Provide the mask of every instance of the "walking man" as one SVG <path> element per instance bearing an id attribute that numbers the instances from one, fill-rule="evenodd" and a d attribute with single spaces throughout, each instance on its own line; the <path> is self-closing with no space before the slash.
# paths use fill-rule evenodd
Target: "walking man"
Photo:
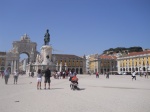
<path id="1" fill-rule="evenodd" d="M 45 82 L 45 88 L 43 89 L 46 89 L 46 83 L 48 83 L 48 89 L 50 89 L 50 85 L 51 79 L 50 81 L 51 74 L 51 72 L 48 66 L 45 72 L 45 79 L 44 84 Z"/>
<path id="2" fill-rule="evenodd" d="M 137 72 L 133 71 L 132 76 L 132 80 L 135 79 L 136 81 L 136 73 Z"/>
<path id="3" fill-rule="evenodd" d="M 109 79 L 109 72 L 107 72 L 106 77 L 107 78 Z"/>
<path id="4" fill-rule="evenodd" d="M 8 68 L 4 71 L 5 83 L 6 85 L 8 82 L 9 77 L 10 73 L 9 74 L 9 69 Z"/>

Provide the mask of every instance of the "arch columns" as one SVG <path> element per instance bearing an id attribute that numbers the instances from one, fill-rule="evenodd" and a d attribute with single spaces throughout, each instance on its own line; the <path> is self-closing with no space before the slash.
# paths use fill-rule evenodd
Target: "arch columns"
<path id="1" fill-rule="evenodd" d="M 11 65 L 11 73 L 15 72 L 14 71 L 19 69 L 19 61 L 17 60 L 12 60 Z"/>

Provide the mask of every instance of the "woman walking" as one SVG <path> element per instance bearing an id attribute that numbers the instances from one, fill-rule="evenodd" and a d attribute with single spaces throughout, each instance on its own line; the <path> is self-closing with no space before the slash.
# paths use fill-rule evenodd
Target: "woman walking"
<path id="1" fill-rule="evenodd" d="M 38 69 L 37 76 L 37 89 L 41 89 L 42 76 L 42 74 L 41 69 Z"/>
<path id="2" fill-rule="evenodd" d="M 18 76 L 19 74 L 17 70 L 14 72 L 14 85 L 16 83 L 17 85 Z"/>

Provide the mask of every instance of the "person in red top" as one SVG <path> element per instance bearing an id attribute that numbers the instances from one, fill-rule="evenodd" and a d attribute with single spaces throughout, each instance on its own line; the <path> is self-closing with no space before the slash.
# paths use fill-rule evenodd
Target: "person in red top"
<path id="1" fill-rule="evenodd" d="M 74 73 L 74 75 L 71 80 L 72 83 L 77 83 L 78 85 L 78 78 L 75 76 L 78 74 Z"/>
<path id="2" fill-rule="evenodd" d="M 96 78 L 99 78 L 99 75 L 97 71 L 96 74 Z"/>

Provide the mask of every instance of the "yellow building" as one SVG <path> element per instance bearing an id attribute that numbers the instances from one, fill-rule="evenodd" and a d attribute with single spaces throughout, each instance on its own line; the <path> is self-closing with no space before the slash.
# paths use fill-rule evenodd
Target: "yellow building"
<path id="1" fill-rule="evenodd" d="M 113 74 L 116 70 L 117 64 L 116 57 L 114 56 L 103 54 L 102 55 L 94 54 L 95 55 L 90 55 L 89 61 L 90 63 L 89 64 L 90 72 L 93 73 L 99 72 L 100 73 L 105 74 L 103 73 L 109 72 Z"/>
<path id="2" fill-rule="evenodd" d="M 72 69 L 74 69 L 76 73 L 81 74 L 86 73 L 86 67 L 85 69 L 86 65 L 86 59 L 84 56 L 83 58 L 75 55 L 61 54 L 53 54 L 53 57 L 56 59 L 54 59 L 56 63 L 56 69 L 57 67 L 60 68 L 60 64 L 62 64 L 62 71 L 67 70 L 68 71 Z"/>
<path id="3" fill-rule="evenodd" d="M 99 58 L 99 69 L 100 73 L 102 73 L 103 74 L 108 72 L 112 74 L 116 74 L 117 68 L 117 59 L 116 61 L 117 57 L 115 56 L 110 55 L 102 54 L 104 55 L 100 55 Z"/>
<path id="4" fill-rule="evenodd" d="M 141 72 L 150 72 L 150 51 L 143 51 L 141 52 L 134 52 L 129 54 L 125 56 L 120 57 L 117 59 L 118 65 L 118 73 L 122 74 L 125 73 L 130 74 L 134 71 Z"/>
<path id="5" fill-rule="evenodd" d="M 89 56 L 89 69 L 90 73 L 94 73 L 97 72 L 98 64 L 98 54 L 93 54 Z"/>

